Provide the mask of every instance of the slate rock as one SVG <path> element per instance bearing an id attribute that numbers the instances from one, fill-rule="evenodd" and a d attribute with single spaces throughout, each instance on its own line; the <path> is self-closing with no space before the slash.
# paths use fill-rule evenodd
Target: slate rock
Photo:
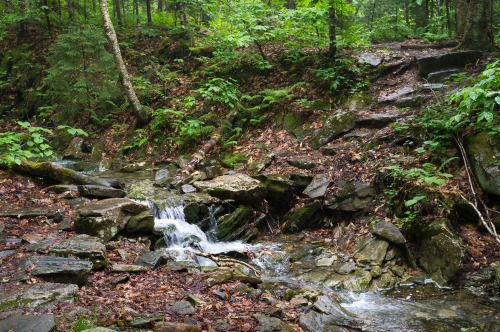
<path id="1" fill-rule="evenodd" d="M 487 130 L 474 136 L 467 137 L 465 146 L 467 155 L 470 161 L 474 173 L 481 187 L 485 192 L 499 196 L 500 196 L 500 138 L 494 135 L 490 135 Z"/>
<path id="2" fill-rule="evenodd" d="M 84 332 L 116 332 L 116 330 L 106 328 L 102 327 L 96 327 L 88 329 L 81 331 Z"/>
<path id="3" fill-rule="evenodd" d="M 389 242 L 381 239 L 374 239 L 368 243 L 365 247 L 355 254 L 355 257 L 358 261 L 360 263 L 381 265 L 386 255 L 389 246 Z"/>
<path id="4" fill-rule="evenodd" d="M 75 258 L 78 259 L 92 262 L 94 271 L 104 268 L 108 265 L 108 262 L 105 245 L 100 242 L 99 238 L 83 234 L 69 239 L 63 240 L 51 246 L 49 253 L 55 256 Z"/>
<path id="5" fill-rule="evenodd" d="M 126 232 L 130 234 L 147 234 L 149 235 L 154 234 L 155 230 L 154 228 L 155 222 L 155 218 L 153 209 L 148 209 L 130 218 L 125 227 Z"/>
<path id="6" fill-rule="evenodd" d="M 103 136 L 98 139 L 92 148 L 90 158 L 89 156 L 89 161 L 96 162 L 102 160 L 104 151 L 105 149 L 105 137 Z"/>
<path id="7" fill-rule="evenodd" d="M 73 224 L 72 220 L 70 216 L 65 216 L 62 220 L 62 221 L 57 224 L 56 229 L 58 230 L 69 231 L 73 229 Z"/>
<path id="8" fill-rule="evenodd" d="M 398 245 L 406 244 L 406 240 L 403 235 L 395 225 L 384 220 L 383 220 L 371 226 L 371 232 L 392 243 Z"/>
<path id="9" fill-rule="evenodd" d="M 265 169 L 270 166 L 273 161 L 275 157 L 275 153 L 271 153 L 263 156 L 259 159 L 253 162 L 247 167 L 247 171 L 251 174 L 257 174 L 261 172 Z"/>
<path id="10" fill-rule="evenodd" d="M 186 301 L 179 301 L 170 306 L 171 305 L 167 305 L 166 308 L 177 314 L 182 315 L 191 314 L 195 314 L 196 310 L 190 302 Z"/>
<path id="11" fill-rule="evenodd" d="M 82 159 L 85 157 L 85 153 L 82 151 L 85 149 L 84 144 L 84 139 L 81 137 L 74 137 L 70 143 L 70 144 L 66 149 L 63 154 L 63 159 Z"/>
<path id="12" fill-rule="evenodd" d="M 242 205 L 232 213 L 222 216 L 217 219 L 217 236 L 220 241 L 228 241 L 239 240 L 248 241 L 254 238 L 259 232 L 252 226 L 250 224 L 254 219 L 254 212 L 252 208 L 248 206 Z"/>
<path id="13" fill-rule="evenodd" d="M 356 269 L 356 264 L 353 262 L 346 262 L 342 263 L 339 263 L 334 266 L 334 271 L 340 274 L 344 274 L 346 275 L 351 273 L 355 271 Z"/>
<path id="14" fill-rule="evenodd" d="M 315 214 L 320 210 L 321 206 L 321 202 L 315 201 L 305 205 L 301 207 L 297 207 L 293 209 L 289 212 L 285 218 L 287 222 L 283 228 L 283 233 L 296 233 L 301 231 L 309 226 L 313 226 L 316 221 Z"/>
<path id="15" fill-rule="evenodd" d="M 149 166 L 145 163 L 147 162 L 135 162 L 123 166 L 119 171 L 123 173 L 134 173 L 134 172 L 146 170 Z"/>
<path id="16" fill-rule="evenodd" d="M 181 192 L 185 194 L 192 193 L 196 192 L 196 188 L 193 186 L 189 184 L 185 184 L 181 186 Z"/>
<path id="17" fill-rule="evenodd" d="M 375 67 L 379 66 L 382 62 L 383 58 L 379 56 L 371 54 L 363 53 L 358 58 L 358 64 L 362 64 L 361 65 L 365 64 Z"/>
<path id="18" fill-rule="evenodd" d="M 290 180 L 293 181 L 293 186 L 299 190 L 303 191 L 310 183 L 314 177 L 298 173 L 292 173 L 290 176 Z"/>
<path id="19" fill-rule="evenodd" d="M 47 279 L 51 279 L 59 283 L 65 283 L 76 284 L 81 287 L 86 284 L 88 276 L 92 268 L 92 263 L 87 261 L 78 260 L 71 258 L 48 256 L 43 256 L 36 265 L 33 271 L 33 275 L 39 277 Z"/>
<path id="20" fill-rule="evenodd" d="M 275 331 L 280 331 L 280 326 L 282 325 L 282 321 L 278 318 L 259 314 L 252 315 L 252 317 L 261 325 L 256 327 L 256 331 L 266 332 Z"/>
<path id="21" fill-rule="evenodd" d="M 458 69 L 448 69 L 446 70 L 439 71 L 437 72 L 433 72 L 429 73 L 427 77 L 427 81 L 431 83 L 443 83 L 447 81 L 451 75 L 456 74 L 458 74 L 462 71 Z"/>
<path id="22" fill-rule="evenodd" d="M 395 122 L 399 116 L 395 113 L 371 113 L 362 117 L 357 120 L 357 125 L 360 126 L 368 128 L 380 128 L 385 126 L 390 123 Z"/>
<path id="23" fill-rule="evenodd" d="M 330 183 L 330 176 L 327 174 L 317 174 L 303 192 L 304 195 L 312 199 L 319 198 L 323 197 L 325 194 L 328 187 Z"/>
<path id="24" fill-rule="evenodd" d="M 426 77 L 429 73 L 443 70 L 453 68 L 463 68 L 469 63 L 477 61 L 482 55 L 482 53 L 478 51 L 465 51 L 461 52 L 452 52 L 440 54 L 436 54 L 423 56 L 417 58 L 419 73 L 421 76 Z"/>
<path id="25" fill-rule="evenodd" d="M 50 191 L 55 193 L 58 194 L 62 194 L 62 193 L 70 191 L 71 192 L 78 192 L 78 186 L 76 185 L 67 185 L 62 184 L 58 185 L 53 185 L 46 188 L 45 189 L 46 191 Z"/>
<path id="26" fill-rule="evenodd" d="M 287 176 L 282 175 L 278 174 L 262 174 L 254 177 L 259 180 L 266 187 L 267 191 L 267 195 L 266 199 L 270 205 L 276 208 L 281 209 L 287 208 L 292 197 L 292 193 L 293 181 Z"/>
<path id="27" fill-rule="evenodd" d="M 169 257 L 164 253 L 160 251 L 149 251 L 140 255 L 140 257 L 136 260 L 134 264 L 137 265 L 149 267 L 149 268 L 154 269 L 159 266 L 167 263 L 169 259 Z"/>
<path id="28" fill-rule="evenodd" d="M 149 268 L 145 266 L 134 265 L 130 264 L 112 264 L 111 268 L 111 272 L 117 272 L 136 273 L 141 273 L 146 272 L 150 269 Z"/>
<path id="29" fill-rule="evenodd" d="M 54 243 L 55 242 L 53 238 L 49 237 L 45 239 L 36 243 L 28 245 L 25 247 L 25 251 L 30 252 L 45 253 Z"/>
<path id="30" fill-rule="evenodd" d="M 387 96 L 382 96 L 378 98 L 378 102 L 380 103 L 389 102 L 393 102 L 406 95 L 413 93 L 415 89 L 411 87 L 405 87 L 400 89 L 399 89 L 394 93 L 391 94 Z"/>
<path id="31" fill-rule="evenodd" d="M 353 129 L 356 125 L 356 121 L 354 117 L 350 114 L 341 110 L 337 110 L 329 115 L 327 119 L 324 122 L 322 127 L 318 133 L 311 141 L 309 145 L 312 149 L 317 149 L 326 144 L 330 142 L 337 137 Z"/>
<path id="32" fill-rule="evenodd" d="M 198 326 L 190 324 L 171 322 L 166 322 L 162 321 L 155 324 L 153 331 L 154 332 L 202 332 L 202 329 Z M 215 324 L 212 324 L 213 328 Z"/>
<path id="33" fill-rule="evenodd" d="M 159 170 L 155 173 L 155 180 L 154 185 L 160 187 L 165 187 L 169 185 L 175 177 L 179 168 L 179 167 L 173 164 L 170 164 L 166 166 L 166 167 Z"/>
<path id="34" fill-rule="evenodd" d="M 102 186 L 94 185 L 81 185 L 77 187 L 81 196 L 91 198 L 97 198 L 101 199 L 106 198 L 122 198 L 126 196 L 125 191 L 111 187 Z"/>
<path id="35" fill-rule="evenodd" d="M 327 156 L 333 156 L 337 154 L 337 152 L 338 148 L 333 146 L 326 146 L 321 149 L 321 151 L 322 155 Z"/>
<path id="36" fill-rule="evenodd" d="M 411 108 L 415 108 L 420 106 L 424 104 L 425 100 L 424 96 L 419 95 L 415 95 L 417 96 L 404 97 L 399 99 L 395 101 L 395 106 L 402 108 L 406 108 L 407 107 Z"/>
<path id="37" fill-rule="evenodd" d="M 0 321 L 0 331 L 11 332 L 49 332 L 54 330 L 56 326 L 53 314 L 42 314 L 40 315 L 16 315 Z"/>
<path id="38" fill-rule="evenodd" d="M 71 284 L 47 283 L 43 283 L 39 284 L 33 284 L 9 293 L 4 292 L 0 294 L 0 310 L 4 310 L 8 308 L 13 308 L 27 306 L 25 307 L 35 308 L 46 305 L 54 301 L 64 302 L 70 304 L 74 302 L 74 299 L 78 291 L 78 286 Z"/>
<path id="39" fill-rule="evenodd" d="M 7 217 L 23 219 L 28 218 L 32 218 L 40 216 L 44 216 L 49 218 L 53 218 L 56 213 L 60 211 L 60 208 L 54 207 L 36 207 L 32 208 L 23 208 L 10 211 L 6 211 L 0 212 L 0 217 Z"/>
<path id="40" fill-rule="evenodd" d="M 256 204 L 265 199 L 267 193 L 265 188 L 259 181 L 241 173 L 237 173 L 230 175 L 224 175 L 209 181 L 197 181 L 193 183 L 194 186 L 202 191 L 220 199 L 232 199 L 241 204 Z"/>
<path id="41" fill-rule="evenodd" d="M 449 86 L 441 83 L 426 83 L 419 86 L 418 85 L 418 90 L 422 91 L 423 92 L 427 92 L 431 91 L 440 90 L 447 88 Z"/>
<path id="42" fill-rule="evenodd" d="M 125 198 L 110 198 L 91 203 L 80 208 L 78 211 L 74 226 L 76 232 L 99 237 L 103 241 L 108 241 L 125 228 L 125 226 L 131 217 L 140 213 L 148 209 L 146 205 L 140 204 Z"/>
<path id="43" fill-rule="evenodd" d="M 296 167 L 300 169 L 308 170 L 313 168 L 317 166 L 318 165 L 314 162 L 310 160 L 299 158 L 295 158 L 293 159 L 288 159 L 286 160 L 289 165 Z"/>

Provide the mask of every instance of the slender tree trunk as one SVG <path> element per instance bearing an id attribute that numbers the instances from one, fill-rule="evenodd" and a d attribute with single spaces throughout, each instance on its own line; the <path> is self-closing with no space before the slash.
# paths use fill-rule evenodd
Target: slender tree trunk
<path id="1" fill-rule="evenodd" d="M 417 5 L 416 10 L 416 27 L 419 28 L 424 28 L 428 25 L 429 13 L 429 0 L 422 0 L 422 1 L 421 5 Z"/>
<path id="2" fill-rule="evenodd" d="M 450 0 L 445 0 L 446 14 L 447 29 L 448 33 L 448 37 L 451 38 L 452 32 L 452 27 L 450 14 L 449 3 Z"/>
<path id="3" fill-rule="evenodd" d="M 73 24 L 74 22 L 74 15 L 73 4 L 73 0 L 67 0 L 68 11 L 69 19 L 69 24 Z"/>
<path id="4" fill-rule="evenodd" d="M 140 24 L 140 20 L 138 8 L 138 0 L 134 0 L 134 2 L 133 2 L 136 18 L 136 22 L 138 26 Z"/>
<path id="5" fill-rule="evenodd" d="M 44 15 L 46 19 L 47 28 L 50 34 L 51 30 L 51 25 L 49 15 L 48 9 L 49 9 L 48 5 L 47 0 L 43 0 L 43 3 L 42 1 L 44 8 Z"/>
<path id="6" fill-rule="evenodd" d="M 458 48 L 463 49 L 490 51 L 494 49 L 494 37 L 490 19 L 491 18 L 490 11 L 491 7 L 490 4 L 490 0 L 469 0 L 469 6 L 467 22 L 465 28 L 464 34 L 458 47 Z"/>
<path id="7" fill-rule="evenodd" d="M 122 17 L 122 19 L 124 23 L 125 25 L 126 23 L 126 17 L 125 0 L 121 0 Z"/>
<path id="8" fill-rule="evenodd" d="M 119 26 L 122 26 L 122 15 L 120 7 L 120 0 L 114 0 L 114 12 L 116 16 L 118 23 Z M 100 1 L 101 3 L 101 0 Z M 101 10 L 102 12 L 102 9 Z"/>
<path id="9" fill-rule="evenodd" d="M 158 0 L 157 12 L 162 12 L 163 10 L 163 0 Z"/>
<path id="10" fill-rule="evenodd" d="M 469 6 L 469 1 L 467 0 L 455 0 L 455 31 L 456 37 L 461 38 L 465 32 L 465 28 L 467 21 Z"/>
<path id="11" fill-rule="evenodd" d="M 329 33 L 329 42 L 328 57 L 332 60 L 335 58 L 337 50 L 336 41 L 336 17 L 335 0 L 330 0 L 329 7 L 328 25 Z"/>
<path id="12" fill-rule="evenodd" d="M 188 26 L 189 24 L 188 18 L 186 13 L 185 12 L 185 6 L 186 6 L 185 2 L 181 0 L 182 1 L 179 1 L 180 22 L 180 24 L 184 26 Z"/>
<path id="13" fill-rule="evenodd" d="M 104 27 L 107 38 L 111 46 L 114 59 L 118 70 L 120 83 L 124 91 L 127 96 L 135 117 L 139 122 L 139 124 L 144 124 L 149 122 L 151 118 L 150 114 L 142 107 L 136 95 L 130 80 L 127 70 L 123 61 L 116 34 L 110 18 L 106 0 L 99 0 L 100 9 L 104 23 Z"/>
<path id="14" fill-rule="evenodd" d="M 152 24 L 151 7 L 151 0 L 146 0 L 147 16 L 147 22 L 148 24 Z"/>
<path id="15" fill-rule="evenodd" d="M 87 0 L 83 0 L 83 8 L 84 18 L 84 22 L 87 23 Z"/>

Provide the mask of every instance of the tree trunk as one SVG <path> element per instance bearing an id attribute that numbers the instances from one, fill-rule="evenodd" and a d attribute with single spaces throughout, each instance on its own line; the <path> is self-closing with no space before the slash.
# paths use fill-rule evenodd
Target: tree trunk
<path id="1" fill-rule="evenodd" d="M 329 7 L 328 25 L 329 33 L 329 42 L 328 57 L 332 60 L 335 58 L 337 50 L 336 43 L 336 17 L 335 0 L 330 0 Z"/>
<path id="2" fill-rule="evenodd" d="M 465 28 L 464 34 L 458 47 L 460 49 L 490 51 L 494 49 L 494 38 L 490 18 L 491 18 L 490 11 L 491 8 L 490 4 L 490 0 L 470 0 L 467 21 Z"/>
<path id="3" fill-rule="evenodd" d="M 185 9 L 186 5 L 184 1 L 180 0 L 182 1 L 179 1 L 180 22 L 180 24 L 184 26 L 188 26 L 189 24 L 188 18 L 186 12 L 185 14 Z"/>
<path id="4" fill-rule="evenodd" d="M 140 23 L 140 20 L 138 8 L 138 0 L 134 0 L 133 2 L 136 18 L 137 25 L 141 24 Z"/>
<path id="5" fill-rule="evenodd" d="M 188 176 L 197 168 L 199 164 L 204 158 L 215 146 L 223 135 L 225 130 L 228 127 L 222 125 L 227 124 L 233 124 L 236 119 L 238 114 L 238 110 L 233 110 L 225 119 L 224 123 L 221 123 L 212 136 L 208 142 L 195 154 L 191 160 L 184 168 L 180 173 L 182 178 L 184 178 Z"/>
<path id="6" fill-rule="evenodd" d="M 120 83 L 128 99 L 133 111 L 133 113 L 140 125 L 148 123 L 151 119 L 150 114 L 144 110 L 136 95 L 132 85 L 126 68 L 123 61 L 116 34 L 110 18 L 107 6 L 107 0 L 99 0 L 100 9 L 103 19 L 106 36 L 111 46 L 114 59 L 118 70 Z"/>
<path id="7" fill-rule="evenodd" d="M 467 21 L 469 7 L 469 3 L 468 0 L 455 0 L 455 29 L 456 37 L 461 38 L 465 32 L 465 28 Z"/>
<path id="8" fill-rule="evenodd" d="M 122 15 L 120 7 L 120 0 L 114 0 L 114 8 L 115 8 L 114 12 L 117 17 L 119 27 L 120 26 L 122 26 Z M 101 10 L 102 12 L 102 9 Z"/>
<path id="9" fill-rule="evenodd" d="M 163 0 L 158 0 L 157 11 L 158 12 L 162 12 L 163 10 Z"/>
<path id="10" fill-rule="evenodd" d="M 151 7 L 151 0 L 146 0 L 147 16 L 147 22 L 148 24 L 152 24 Z"/>
<path id="11" fill-rule="evenodd" d="M 416 27 L 419 28 L 424 28 L 428 25 L 429 11 L 429 0 L 422 0 L 422 1 L 421 5 L 417 5 L 416 8 Z"/>
<path id="12" fill-rule="evenodd" d="M 451 18 L 450 16 L 449 1 L 451 0 L 445 0 L 446 14 L 447 29 L 448 33 L 448 37 L 451 38 L 452 32 Z"/>

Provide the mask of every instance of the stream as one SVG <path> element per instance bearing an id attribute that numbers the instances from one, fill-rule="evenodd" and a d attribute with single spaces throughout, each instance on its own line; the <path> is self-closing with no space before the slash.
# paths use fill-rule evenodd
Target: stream
<path id="1" fill-rule="evenodd" d="M 217 254 L 232 252 L 252 252 L 255 258 L 251 262 L 254 266 L 258 266 L 262 272 L 263 288 L 276 294 L 283 294 L 288 287 L 300 287 L 318 290 L 331 297 L 337 299 L 342 307 L 359 322 L 355 330 L 370 331 L 500 331 L 500 307 L 485 294 L 476 289 L 440 287 L 431 279 L 427 279 L 421 284 L 399 284 L 392 288 L 373 292 L 356 292 L 345 290 L 335 290 L 320 283 L 301 278 L 300 268 L 292 267 L 289 261 L 290 247 L 298 240 L 294 236 L 277 236 L 268 241 L 250 244 L 239 241 L 227 242 L 218 242 L 213 234 L 216 230 L 216 220 L 212 218 L 209 230 L 204 232 L 198 226 L 185 222 L 182 199 L 170 193 L 166 193 L 162 203 L 158 205 L 158 195 L 151 197 L 145 197 L 141 201 L 153 208 L 155 215 L 155 228 L 164 231 L 165 250 L 178 261 L 194 261 L 188 251 L 193 250 Z M 127 182 L 134 182 L 151 179 L 153 173 L 148 171 L 128 174 L 101 170 L 91 174 L 104 178 L 120 178 Z M 195 263 L 202 266 L 213 265 L 213 262 L 205 258 L 197 257 Z M 72 167 L 71 162 L 65 162 L 58 166 Z M 323 331 L 338 331 L 339 329 L 328 327 Z"/>

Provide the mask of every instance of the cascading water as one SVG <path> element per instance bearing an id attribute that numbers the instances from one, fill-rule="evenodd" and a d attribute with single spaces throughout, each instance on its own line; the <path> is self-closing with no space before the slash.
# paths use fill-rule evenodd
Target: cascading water
<path id="1" fill-rule="evenodd" d="M 196 251 L 216 254 L 234 251 L 243 252 L 250 250 L 252 246 L 241 241 L 225 242 L 219 242 L 212 236 L 208 235 L 204 232 L 196 225 L 185 222 L 184 208 L 182 204 L 178 203 L 161 209 L 152 203 L 148 203 L 149 207 L 152 208 L 155 214 L 155 229 L 163 232 L 164 236 L 166 250 L 179 261 L 191 260 L 189 253 L 191 251 Z M 211 212 L 211 229 L 206 233 L 213 234 L 216 232 L 216 221 Z M 201 265 L 207 265 L 212 261 L 205 259 L 197 259 Z"/>

